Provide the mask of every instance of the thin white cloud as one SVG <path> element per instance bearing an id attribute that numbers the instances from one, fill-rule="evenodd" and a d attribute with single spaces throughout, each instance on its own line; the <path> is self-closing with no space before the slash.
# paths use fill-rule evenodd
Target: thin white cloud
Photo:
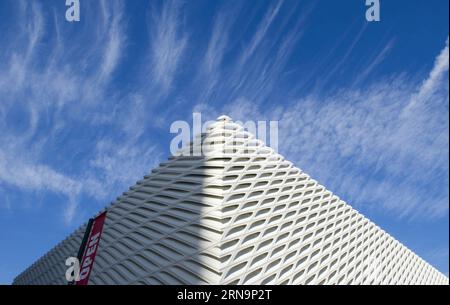
<path id="1" fill-rule="evenodd" d="M 324 77 L 319 81 L 325 86 L 329 80 L 346 64 L 351 55 L 363 36 L 368 26 L 368 23 L 365 23 L 359 30 L 344 54 L 335 64 L 329 68 L 327 67 Z M 332 50 L 327 57 L 335 56 L 334 55 L 335 50 Z M 342 40 L 344 40 L 346 35 L 342 35 Z M 320 66 L 317 64 L 316 69 Z M 320 90 L 324 90 L 322 86 Z"/>
<path id="2" fill-rule="evenodd" d="M 355 87 L 361 83 L 371 74 L 373 70 L 379 66 L 386 58 L 390 52 L 393 48 L 394 47 L 395 39 L 390 39 L 377 55 L 373 58 L 370 62 L 358 75 L 354 83 Z"/>
<path id="3" fill-rule="evenodd" d="M 230 20 L 231 16 L 222 12 L 215 18 L 211 35 L 206 52 L 203 66 L 206 73 L 210 74 L 217 72 L 217 69 L 220 68 L 224 54 L 228 47 L 229 39 L 228 35 L 230 28 L 231 23 Z"/>
<path id="4" fill-rule="evenodd" d="M 248 59 L 248 58 L 252 56 L 261 43 L 265 37 L 270 27 L 274 20 L 277 16 L 284 1 L 277 1 L 277 3 L 273 5 L 273 7 L 266 12 L 266 14 L 261 21 L 247 48 L 242 52 L 240 63 L 241 65 L 245 63 Z"/>
<path id="5" fill-rule="evenodd" d="M 5 182 L 21 189 L 33 192 L 50 192 L 62 194 L 66 196 L 68 201 L 64 209 L 64 221 L 68 226 L 74 217 L 75 211 L 78 205 L 76 198 L 81 191 L 82 187 L 82 183 L 47 166 L 28 159 L 27 157 L 14 155 L 15 156 L 8 155 L 3 151 L 0 150 L 0 183 Z"/>
<path id="6" fill-rule="evenodd" d="M 25 42 L 26 44 L 22 52 L 18 52 L 13 48 L 9 49 L 4 47 L 3 52 L 10 57 L 10 63 L 8 67 L 4 67 L 8 72 L 8 78 L 0 76 L 0 88 L 13 85 L 9 90 L 19 90 L 23 88 L 24 82 L 27 75 L 27 67 L 33 59 L 40 40 L 44 34 L 44 26 L 42 10 L 39 3 L 34 2 L 28 3 L 23 0 L 18 2 L 19 9 L 18 16 L 23 22 L 19 23 L 21 31 L 17 38 L 21 43 Z"/>
<path id="7" fill-rule="evenodd" d="M 107 33 L 105 37 L 106 42 L 104 48 L 103 60 L 100 75 L 100 80 L 109 77 L 116 67 L 120 58 L 124 44 L 125 34 L 123 29 L 124 25 L 123 12 L 124 8 L 121 2 L 107 3 L 103 0 L 101 4 L 105 26 Z M 113 11 L 110 12 L 108 8 Z"/>
<path id="8" fill-rule="evenodd" d="M 425 99 L 429 98 L 430 94 L 436 91 L 436 87 L 440 85 L 447 75 L 448 79 L 449 61 L 449 40 L 447 37 L 446 45 L 445 47 L 438 56 L 435 61 L 434 66 L 429 75 L 427 79 L 425 80 L 415 96 L 411 100 L 408 106 L 403 113 L 406 113 L 419 104 Z"/>
<path id="9" fill-rule="evenodd" d="M 153 6 L 152 16 L 150 25 L 151 37 L 151 51 L 153 68 L 152 69 L 154 81 L 160 85 L 163 91 L 167 91 L 171 86 L 176 74 L 187 44 L 188 40 L 187 34 L 183 32 L 180 25 L 181 7 L 181 3 L 174 1 L 165 1 L 160 12 Z"/>

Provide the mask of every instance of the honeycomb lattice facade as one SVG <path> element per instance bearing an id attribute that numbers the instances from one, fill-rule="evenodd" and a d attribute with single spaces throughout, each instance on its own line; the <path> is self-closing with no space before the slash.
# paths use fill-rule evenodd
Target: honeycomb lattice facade
<path id="1" fill-rule="evenodd" d="M 449 284 L 447 278 L 423 260 L 300 170 L 228 118 L 222 116 L 200 137 L 205 150 L 203 155 L 197 157 L 188 155 L 202 144 L 193 144 L 179 156 L 172 157 L 122 195 L 109 207 L 103 234 L 89 283 L 94 284 Z M 76 256 L 84 230 L 84 225 L 16 278 L 14 284 L 65 284 L 66 257 Z"/>

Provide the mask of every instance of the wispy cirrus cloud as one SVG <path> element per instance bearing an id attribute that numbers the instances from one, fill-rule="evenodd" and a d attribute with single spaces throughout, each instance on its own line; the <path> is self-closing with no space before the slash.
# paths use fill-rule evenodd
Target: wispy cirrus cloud
<path id="1" fill-rule="evenodd" d="M 151 15 L 151 22 L 149 26 L 151 35 L 151 50 L 152 70 L 153 80 L 161 86 L 161 90 L 165 92 L 171 88 L 173 79 L 178 71 L 188 40 L 188 35 L 184 32 L 180 24 L 182 11 L 180 2 L 172 1 L 168 1 L 162 5 L 159 12 L 154 6 Z"/>
<path id="2" fill-rule="evenodd" d="M 359 73 L 354 82 L 354 86 L 358 86 L 371 74 L 373 70 L 381 64 L 385 59 L 394 46 L 395 41 L 394 37 L 387 42 L 377 54 L 375 54 L 374 58 L 373 58 L 369 60 L 369 64 Z"/>
<path id="3" fill-rule="evenodd" d="M 103 0 L 100 3 L 102 15 L 104 32 L 102 35 L 104 38 L 104 52 L 102 58 L 103 58 L 100 70 L 99 79 L 102 81 L 113 73 L 119 62 L 125 44 L 126 34 L 124 28 L 125 21 L 122 12 L 124 7 L 122 2 L 113 2 L 112 9 L 110 8 L 111 2 Z"/>
<path id="4" fill-rule="evenodd" d="M 254 53 L 258 48 L 262 42 L 274 20 L 277 16 L 284 1 L 277 1 L 266 13 L 266 14 L 261 21 L 259 25 L 248 46 L 243 50 L 240 61 L 240 64 L 244 64 Z"/>
<path id="5" fill-rule="evenodd" d="M 66 196 L 68 200 L 64 214 L 64 219 L 68 224 L 72 220 L 77 203 L 76 197 L 80 192 L 82 187 L 82 183 L 46 165 L 37 163 L 33 160 L 27 160 L 27 156 L 20 156 L 8 154 L 0 150 L 0 180 L 23 190 L 31 191 L 52 192 L 61 194 Z"/>

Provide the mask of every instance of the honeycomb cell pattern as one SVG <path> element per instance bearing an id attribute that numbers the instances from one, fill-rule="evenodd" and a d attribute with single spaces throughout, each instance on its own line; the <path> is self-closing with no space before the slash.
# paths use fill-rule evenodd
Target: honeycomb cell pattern
<path id="1" fill-rule="evenodd" d="M 107 207 L 108 213 L 89 284 L 339 284 L 448 284 L 448 278 L 377 226 L 244 129 L 228 117 L 221 116 L 184 149 L 154 170 Z M 76 256 L 86 225 L 85 224 L 14 279 L 14 284 L 66 284 L 65 273 L 67 268 L 64 261 L 70 256 Z M 197 157 L 191 154 L 202 147 L 205 152 Z"/>

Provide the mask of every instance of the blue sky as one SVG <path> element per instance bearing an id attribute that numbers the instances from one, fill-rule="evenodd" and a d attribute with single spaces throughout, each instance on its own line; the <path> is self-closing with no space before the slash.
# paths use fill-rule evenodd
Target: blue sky
<path id="1" fill-rule="evenodd" d="M 340 1 L 149 1 L 81 0 L 81 22 L 70 23 L 65 21 L 65 0 L 32 1 L 2 0 L 0 4 L 0 243 L 0 283 L 10 283 L 15 276 L 168 156 L 170 139 L 169 126 L 175 120 L 191 120 L 193 111 L 201 112 L 205 120 L 226 114 L 237 120 L 279 120 L 279 152 L 447 275 L 449 250 L 449 173 L 448 0 L 381 1 L 381 22 L 366 23 L 364 0 Z"/>

